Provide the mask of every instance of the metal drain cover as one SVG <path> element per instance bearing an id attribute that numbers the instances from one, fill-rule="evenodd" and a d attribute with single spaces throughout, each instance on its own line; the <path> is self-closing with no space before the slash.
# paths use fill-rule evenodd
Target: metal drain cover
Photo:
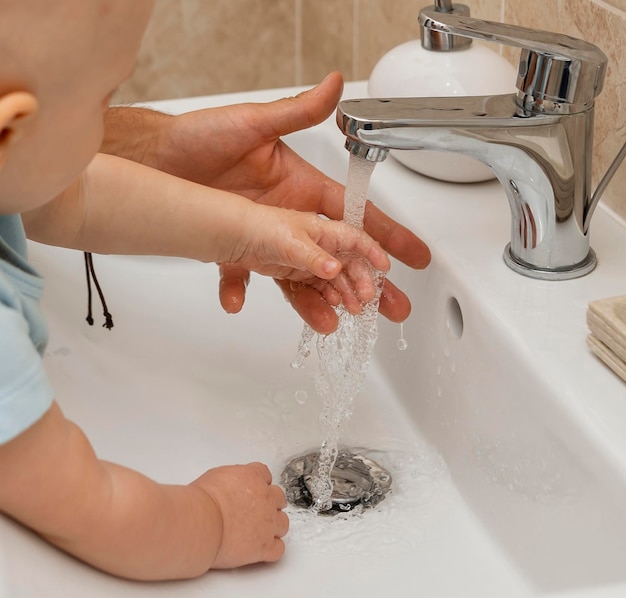
<path id="1" fill-rule="evenodd" d="M 332 515 L 350 511 L 359 505 L 366 507 L 373 507 L 382 501 L 391 487 L 392 477 L 388 472 L 370 458 L 344 450 L 339 453 L 331 475 L 333 490 L 331 497 L 332 507 L 322 513 Z M 304 508 L 312 507 L 313 501 L 311 493 L 311 481 L 318 453 L 314 452 L 295 458 L 288 463 L 283 472 L 281 478 L 286 494 L 289 503 Z"/>

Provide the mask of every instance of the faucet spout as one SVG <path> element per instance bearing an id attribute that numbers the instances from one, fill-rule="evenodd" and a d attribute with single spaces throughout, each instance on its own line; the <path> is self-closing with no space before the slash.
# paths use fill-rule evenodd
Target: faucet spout
<path id="1" fill-rule="evenodd" d="M 340 103 L 337 113 L 338 125 L 348 139 L 346 147 L 368 159 L 383 160 L 388 150 L 428 150 L 458 152 L 477 158 L 491 168 L 503 187 L 511 208 L 511 240 L 505 251 L 505 262 L 515 271 L 535 278 L 560 280 L 581 276 L 593 270 L 597 260 L 589 245 L 589 223 L 599 196 L 619 161 L 612 167 L 593 198 L 590 191 L 593 141 L 594 99 L 601 92 L 606 72 L 607 58 L 599 48 L 583 40 L 555 33 L 470 18 L 468 7 L 441 0 L 437 0 L 435 6 L 422 9 L 419 16 L 423 45 L 447 40 L 443 49 L 452 50 L 460 40 L 478 39 L 520 48 L 516 95 L 440 98 L 413 98 L 348 100 Z"/>
<path id="2" fill-rule="evenodd" d="M 340 103 L 337 112 L 337 123 L 348 139 L 348 146 L 368 158 L 384 159 L 386 150 L 431 150 L 463 153 L 482 161 L 492 170 L 503 187 L 511 208 L 511 240 L 505 249 L 504 260 L 513 270 L 530 277 L 551 280 L 571 279 L 589 273 L 596 265 L 595 255 L 589 244 L 589 223 L 599 196 L 626 152 L 621 153 L 593 197 L 590 192 L 594 121 L 594 99 L 601 92 L 606 72 L 607 58 L 599 48 L 583 40 L 550 32 L 470 18 L 466 6 L 437 1 L 435 6 L 422 9 L 418 19 L 422 29 L 422 43 L 446 38 L 445 50 L 455 49 L 454 40 L 475 39 L 521 48 L 517 80 L 518 94 L 468 97 L 406 98 L 346 100 Z"/>
<path id="3" fill-rule="evenodd" d="M 588 223 L 592 209 L 590 188 L 593 110 L 589 108 L 564 114 L 531 112 L 521 107 L 515 94 L 495 96 L 432 98 L 361 99 L 340 102 L 337 113 L 337 123 L 350 144 L 363 148 L 386 150 L 418 150 L 422 149 L 463 153 L 478 159 L 490 167 L 503 187 L 511 208 L 511 241 L 505 251 L 505 262 L 515 271 L 536 278 L 561 280 L 585 275 L 595 267 L 595 253 L 589 248 Z"/>

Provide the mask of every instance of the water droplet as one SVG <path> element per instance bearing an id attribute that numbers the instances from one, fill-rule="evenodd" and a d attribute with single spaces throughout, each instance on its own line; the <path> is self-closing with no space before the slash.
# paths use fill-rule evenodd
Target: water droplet
<path id="1" fill-rule="evenodd" d="M 308 398 L 308 394 L 307 391 L 303 390 L 297 390 L 294 395 L 295 400 L 298 404 L 303 405 L 305 404 Z"/>
<path id="2" fill-rule="evenodd" d="M 407 350 L 408 346 L 408 343 L 404 337 L 403 323 L 400 323 L 400 337 L 397 342 L 396 344 L 397 348 L 399 351 L 403 351 Z"/>

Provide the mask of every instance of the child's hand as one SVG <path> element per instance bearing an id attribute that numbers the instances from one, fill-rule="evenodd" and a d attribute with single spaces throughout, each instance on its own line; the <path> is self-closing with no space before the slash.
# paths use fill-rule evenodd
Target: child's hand
<path id="1" fill-rule="evenodd" d="M 111 108 L 105 113 L 106 131 L 104 151 L 133 159 L 190 181 L 242 195 L 258 203 L 323 214 L 333 220 L 341 220 L 344 208 L 344 187 L 326 176 L 291 150 L 282 138 L 289 134 L 321 123 L 334 113 L 342 94 L 343 82 L 339 73 L 334 73 L 317 87 L 299 95 L 264 104 L 250 103 L 205 109 L 172 116 L 138 108 Z M 430 253 L 425 243 L 368 201 L 365 217 L 365 229 L 391 255 L 413 268 L 425 268 L 430 260 Z M 293 307 L 310 326 L 322 335 L 336 330 L 338 322 L 336 313 L 311 285 L 301 285 L 296 288 L 286 280 L 278 280 L 278 284 Z M 250 271 L 240 266 L 225 263 L 220 269 L 220 303 L 229 314 L 242 310 Z M 386 279 L 380 301 L 380 313 L 394 322 L 403 322 L 410 313 L 410 302 L 403 292 Z"/>
<path id="2" fill-rule="evenodd" d="M 44 243 L 101 253 L 177 256 L 224 264 L 235 264 L 240 272 L 255 271 L 278 280 L 306 284 L 290 288 L 291 292 L 301 296 L 302 289 L 314 289 L 332 305 L 342 302 L 352 313 L 360 313 L 362 303 L 371 301 L 377 291 L 369 266 L 378 271 L 388 271 L 390 264 L 387 255 L 377 242 L 360 229 L 310 213 L 252 202 L 242 196 L 196 184 L 120 158 L 99 154 L 77 181 L 52 201 L 21 216 L 31 238 Z M 110 197 L 124 197 L 123 207 L 110 201 Z"/>
<path id="3" fill-rule="evenodd" d="M 243 222 L 243 230 L 233 247 L 229 262 L 277 279 L 290 280 L 294 291 L 299 284 L 309 285 L 318 290 L 332 306 L 341 303 L 353 313 L 359 313 L 362 304 L 373 300 L 377 289 L 372 270 L 387 272 L 390 266 L 388 256 L 378 243 L 361 230 L 341 222 L 323 219 L 314 214 L 279 208 L 251 204 L 252 215 Z"/>
<path id="4" fill-rule="evenodd" d="M 274 562 L 281 558 L 285 549 L 284 543 L 281 538 L 286 535 L 289 525 L 288 517 L 282 510 L 286 505 L 285 495 L 281 488 L 272 484 L 272 476 L 268 468 L 259 462 L 246 465 L 224 466 L 210 470 L 192 483 L 204 491 L 217 503 L 222 515 L 222 537 L 219 549 L 211 568 L 231 568 L 259 562 Z"/>
<path id="5" fill-rule="evenodd" d="M 122 577 L 140 580 L 181 579 L 203 575 L 208 569 L 233 567 L 264 561 L 277 561 L 284 552 L 283 536 L 288 532 L 288 516 L 281 510 L 287 505 L 283 491 L 271 483 L 271 473 L 261 463 L 212 469 L 187 486 L 160 484 L 130 469 L 98 459 L 83 432 L 74 424 L 65 418 L 57 404 L 53 404 L 44 416 L 16 438 L 0 446 L 0 511 L 30 527 L 57 547 L 100 569 Z"/>

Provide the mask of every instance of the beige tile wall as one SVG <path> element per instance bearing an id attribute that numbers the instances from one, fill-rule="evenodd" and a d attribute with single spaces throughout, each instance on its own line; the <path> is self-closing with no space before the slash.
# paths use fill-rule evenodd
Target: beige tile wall
<path id="1" fill-rule="evenodd" d="M 416 17 L 420 7 L 428 2 L 412 0 L 157 0 L 154 18 L 146 34 L 135 75 L 119 90 L 116 100 L 127 102 L 316 83 L 330 70 L 339 69 L 347 80 L 366 79 L 377 60 L 391 47 L 418 36 Z M 598 45 L 609 56 L 609 67 L 605 87 L 597 102 L 594 180 L 598 180 L 626 138 L 626 0 L 464 0 L 476 17 L 547 29 L 584 38 Z M 625 164 L 605 194 L 605 201 L 626 219 L 626 168 Z"/>
<path id="2" fill-rule="evenodd" d="M 135 74 L 120 90 L 116 99 L 129 102 L 277 87 L 314 84 L 332 70 L 340 70 L 347 80 L 367 78 L 377 60 L 389 49 L 402 42 L 419 36 L 417 14 L 422 3 L 411 0 L 157 0 L 154 15 L 145 37 Z M 475 16 L 497 20 L 501 17 L 501 0 L 465 0 Z"/>

